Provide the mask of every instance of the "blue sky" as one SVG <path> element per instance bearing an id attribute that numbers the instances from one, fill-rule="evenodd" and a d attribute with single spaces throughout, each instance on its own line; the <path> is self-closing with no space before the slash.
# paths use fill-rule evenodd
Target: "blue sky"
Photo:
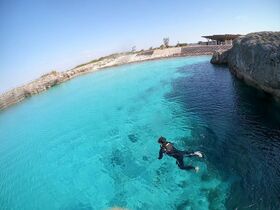
<path id="1" fill-rule="evenodd" d="M 236 33 L 245 34 L 251 32 L 269 30 L 275 31 L 280 29 L 280 0 L 238 0 L 232 1 L 180 0 L 81 0 L 0 0 L 0 93 L 32 80 L 47 72 L 54 70 L 62 71 L 100 56 L 115 52 L 129 50 L 134 45 L 139 49 L 160 46 L 163 37 L 169 37 L 171 43 L 184 42 L 196 42 L 203 39 L 201 35 L 229 33 Z"/>

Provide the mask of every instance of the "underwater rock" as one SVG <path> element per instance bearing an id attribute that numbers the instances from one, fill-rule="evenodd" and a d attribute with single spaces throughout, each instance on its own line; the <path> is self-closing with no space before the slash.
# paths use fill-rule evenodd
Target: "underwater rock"
<path id="1" fill-rule="evenodd" d="M 142 159 L 145 161 L 149 161 L 149 158 L 147 156 L 143 156 Z"/>
<path id="2" fill-rule="evenodd" d="M 191 203 L 190 200 L 186 200 L 182 202 L 177 205 L 176 204 L 176 209 L 179 210 L 184 210 L 189 206 L 190 206 Z"/>
<path id="3" fill-rule="evenodd" d="M 112 153 L 111 157 L 110 161 L 111 159 L 111 164 L 114 166 L 119 166 L 124 164 L 124 158 L 120 150 L 116 149 L 118 150 L 114 150 Z"/>
<path id="4" fill-rule="evenodd" d="M 133 134 L 129 134 L 128 137 L 129 140 L 134 143 L 138 141 L 138 139 L 137 135 Z"/>

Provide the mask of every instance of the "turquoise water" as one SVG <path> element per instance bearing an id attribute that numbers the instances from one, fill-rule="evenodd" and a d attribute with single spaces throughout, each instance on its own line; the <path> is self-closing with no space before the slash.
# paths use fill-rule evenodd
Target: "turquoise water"
<path id="1" fill-rule="evenodd" d="M 215 67 L 209 64 L 210 57 L 202 56 L 154 61 L 111 68 L 77 78 L 0 112 L 0 209 L 105 209 L 115 206 L 132 209 L 275 209 L 279 207 L 280 154 L 279 107 L 272 101 L 261 102 L 265 96 L 259 94 L 253 89 L 246 86 L 233 78 L 225 68 Z M 186 158 L 185 162 L 201 168 L 200 173 L 188 172 L 179 170 L 174 159 L 167 157 L 157 160 L 159 148 L 156 140 L 162 135 L 169 139 L 180 149 L 201 150 L 207 155 L 204 161 Z M 262 106 L 258 109 L 256 103 Z"/>

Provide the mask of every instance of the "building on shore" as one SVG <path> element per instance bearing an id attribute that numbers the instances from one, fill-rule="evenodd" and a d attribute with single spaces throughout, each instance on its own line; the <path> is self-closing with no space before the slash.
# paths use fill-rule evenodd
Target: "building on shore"
<path id="1" fill-rule="evenodd" d="M 238 34 L 222 34 L 220 35 L 216 35 L 202 36 L 202 37 L 207 39 L 207 42 L 201 42 L 198 44 L 207 45 L 232 45 L 233 40 L 242 35 Z"/>

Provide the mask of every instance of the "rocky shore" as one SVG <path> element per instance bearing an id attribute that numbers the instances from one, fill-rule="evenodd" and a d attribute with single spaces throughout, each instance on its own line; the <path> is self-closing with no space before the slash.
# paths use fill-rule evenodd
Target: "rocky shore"
<path id="1" fill-rule="evenodd" d="M 280 32 L 259 32 L 255 33 L 252 33 L 238 38 L 234 41 L 233 46 L 230 50 L 222 52 L 216 51 L 211 59 L 211 63 L 216 64 L 225 64 L 229 66 L 230 71 L 240 79 L 244 80 L 247 84 L 255 87 L 275 96 L 278 99 L 280 99 Z"/>
<path id="2" fill-rule="evenodd" d="M 222 52 L 231 48 L 231 45 L 222 45 L 224 46 L 212 45 L 207 46 L 199 45 L 194 46 L 180 47 L 176 47 L 135 52 L 136 53 L 123 53 L 115 54 L 97 59 L 92 61 L 85 64 L 80 65 L 72 69 L 63 72 L 59 72 L 53 71 L 49 73 L 44 75 L 37 79 L 27 84 L 17 88 L 15 88 L 5 93 L 0 95 L 0 111 L 12 105 L 22 101 L 27 98 L 40 93 L 52 87 L 62 83 L 75 77 L 83 74 L 99 70 L 108 67 L 131 63 L 157 59 L 181 56 L 211 55 L 216 51 L 220 51 Z"/>

